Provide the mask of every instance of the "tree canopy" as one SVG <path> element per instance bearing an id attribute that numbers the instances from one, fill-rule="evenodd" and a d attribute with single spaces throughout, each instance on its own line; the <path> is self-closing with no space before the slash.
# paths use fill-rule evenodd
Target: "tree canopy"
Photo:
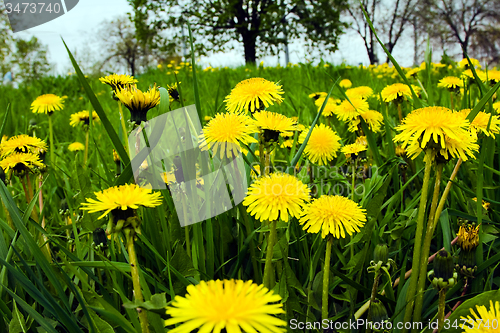
<path id="1" fill-rule="evenodd" d="M 164 31 L 168 29 L 166 40 L 181 40 L 186 38 L 186 22 L 190 22 L 196 41 L 196 50 L 201 54 L 205 54 L 211 51 L 225 51 L 234 47 L 233 40 L 243 45 L 246 63 L 255 63 L 257 58 L 261 54 L 273 54 L 290 41 L 302 39 L 308 47 L 326 51 L 334 51 L 338 49 L 339 36 L 347 25 L 339 20 L 341 12 L 347 8 L 347 0 L 196 0 L 190 1 L 168 0 L 128 0 L 134 9 L 137 30 L 144 41 L 157 41 L 161 39 L 159 31 Z M 155 42 L 151 45 L 155 47 L 164 43 Z"/>

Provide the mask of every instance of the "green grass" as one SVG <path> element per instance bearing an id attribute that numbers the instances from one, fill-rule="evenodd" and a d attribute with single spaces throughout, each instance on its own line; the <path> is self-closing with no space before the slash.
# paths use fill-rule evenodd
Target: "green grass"
<path id="1" fill-rule="evenodd" d="M 250 216 L 241 205 L 209 220 L 189 227 L 191 258 L 186 249 L 186 232 L 180 226 L 169 191 L 162 191 L 163 205 L 153 209 L 139 209 L 143 232 L 136 241 L 145 304 L 135 304 L 124 238 L 113 238 L 105 250 L 93 248 L 93 234 L 96 228 L 106 228 L 107 218 L 97 219 L 99 215 L 83 213 L 79 205 L 96 192 L 117 184 L 133 182 L 132 173 L 124 151 L 119 152 L 124 162 L 118 176 L 112 153 L 123 138 L 116 101 L 112 99 L 109 87 L 99 82 L 97 77 L 88 77 L 82 86 L 83 76 L 73 75 L 61 77 L 48 77 L 17 89 L 0 87 L 0 116 L 3 120 L 2 133 L 9 136 L 25 133 L 47 140 L 49 135 L 47 116 L 30 113 L 30 104 L 39 95 L 49 93 L 68 96 L 63 110 L 54 113 L 56 167 L 43 174 L 43 216 L 46 222 L 45 230 L 31 218 L 31 210 L 39 210 L 37 198 L 27 204 L 21 182 L 14 175 L 0 186 L 0 195 L 5 208 L 0 210 L 0 331 L 23 332 L 140 332 L 136 306 L 147 308 L 151 332 L 166 332 L 164 307 L 177 295 L 184 296 L 188 285 L 204 280 L 236 278 L 261 282 L 264 266 L 267 228 Z M 370 297 L 374 276 L 367 272 L 376 244 L 387 243 L 395 266 L 388 276 L 381 277 L 378 298 L 385 304 L 390 320 L 396 321 L 404 305 L 406 289 L 403 282 L 393 289 L 389 286 L 411 267 L 417 209 L 422 188 L 423 155 L 414 160 L 396 155 L 393 139 L 399 119 L 396 105 L 369 98 L 370 108 L 384 114 L 382 132 L 374 133 L 362 122 L 369 146 L 365 166 L 370 168 L 370 178 L 357 178 L 357 184 L 364 187 L 364 192 L 353 197 L 367 211 L 367 224 L 352 238 L 341 239 L 334 243 L 329 290 L 329 317 L 335 321 L 348 321 Z M 283 103 L 269 107 L 271 111 L 298 118 L 299 123 L 309 126 L 317 118 L 318 110 L 308 95 L 315 92 L 329 92 L 335 98 L 343 98 L 344 94 L 335 84 L 338 78 L 351 80 L 354 86 L 369 85 L 377 95 L 389 84 L 402 81 L 395 70 L 370 69 L 321 63 L 317 66 L 300 64 L 283 68 L 267 67 L 220 68 L 206 71 L 196 67 L 196 81 L 192 71 L 183 65 L 177 75 L 184 105 L 198 104 L 202 125 L 206 124 L 204 117 L 225 111 L 224 99 L 238 82 L 251 77 L 260 77 L 279 83 L 285 92 Z M 482 221 L 477 258 L 478 270 L 472 286 L 462 298 L 463 278 L 447 295 L 448 305 L 500 288 L 497 265 L 500 255 L 499 225 L 499 141 L 495 138 L 479 137 L 480 151 L 475 159 L 463 163 L 456 177 L 431 245 L 431 254 L 445 246 L 458 259 L 459 247 L 448 243 L 457 236 L 459 219 Z M 305 233 L 295 218 L 286 223 L 278 222 L 273 258 L 277 279 L 273 291 L 281 295 L 285 314 L 281 315 L 282 320 L 321 321 L 322 270 L 326 243 L 317 235 Z M 448 91 L 436 87 L 438 80 L 447 75 L 460 75 L 460 70 L 454 67 L 423 71 L 418 76 L 430 97 L 402 103 L 403 115 L 420 105 L 451 106 Z M 69 152 L 66 147 L 74 141 L 85 142 L 84 130 L 68 126 L 71 113 L 89 109 L 99 111 L 102 121 L 92 123 L 88 167 L 82 166 L 83 152 Z M 485 83 L 483 92 L 474 84 L 469 84 L 461 98 L 462 104 L 473 108 L 472 117 L 479 111 L 494 112 L 490 102 L 494 91 Z M 275 166 L 301 165 L 302 170 L 297 176 L 305 182 L 312 183 L 307 169 L 310 165 L 296 141 L 292 150 L 278 149 L 273 159 Z M 152 69 L 137 78 L 139 89 L 146 89 L 154 84 L 163 87 L 176 82 L 173 71 L 164 64 L 163 69 Z M 350 188 L 350 176 L 337 172 L 316 176 L 312 181 L 324 195 L 328 188 Z M 436 316 L 438 297 L 428 282 L 425 295 L 422 319 L 426 322 Z M 345 145 L 353 143 L 358 135 L 348 131 L 346 125 L 335 118 L 329 120 Z M 180 103 L 174 102 L 149 111 L 148 119 L 180 107 Z M 331 170 L 346 169 L 347 161 L 341 152 L 330 164 Z M 442 188 L 446 185 L 457 159 L 444 166 Z M 491 203 L 487 212 L 471 200 L 475 196 Z M 52 262 L 43 253 L 43 234 L 52 252 Z M 320 115 L 317 122 L 324 123 L 326 118 Z M 410 83 L 418 85 L 416 79 L 409 79 Z M 33 118 L 37 126 L 29 126 Z M 252 260 L 258 264 L 255 272 Z"/>

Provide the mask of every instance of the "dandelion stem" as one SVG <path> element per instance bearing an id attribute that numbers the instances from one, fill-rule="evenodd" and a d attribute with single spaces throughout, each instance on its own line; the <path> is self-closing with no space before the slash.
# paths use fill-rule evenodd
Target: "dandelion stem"
<path id="1" fill-rule="evenodd" d="M 402 123 L 403 118 L 401 106 L 401 103 L 397 103 L 398 113 L 399 118 L 399 122 Z"/>
<path id="2" fill-rule="evenodd" d="M 415 307 L 413 319 L 416 322 L 420 322 L 423 303 L 423 297 L 425 285 L 427 278 L 427 273 L 428 259 L 432 239 L 436 224 L 433 222 L 440 217 L 435 216 L 436 211 L 437 209 L 439 196 L 441 179 L 444 164 L 438 163 L 436 169 L 436 175 L 434 188 L 428 223 L 423 246 L 422 251 L 418 282 L 417 292 L 415 302 Z"/>
<path id="3" fill-rule="evenodd" d="M 55 144 L 54 140 L 52 116 L 50 115 L 48 116 L 49 120 L 49 127 L 50 153 L 50 157 L 51 167 L 55 167 L 54 160 L 55 162 L 54 154 Z"/>
<path id="4" fill-rule="evenodd" d="M 404 322 L 410 322 L 413 311 L 414 299 L 417 287 L 419 273 L 419 268 L 421 252 L 422 238 L 424 230 L 425 209 L 426 207 L 428 192 L 428 186 L 430 178 L 431 169 L 433 162 L 433 149 L 427 149 L 425 159 L 425 167 L 423 183 L 418 212 L 417 223 L 412 264 L 412 276 L 409 282 L 409 286 L 406 297 L 407 304 L 405 309 Z M 407 332 L 407 329 L 403 329 L 403 333 Z"/>
<path id="5" fill-rule="evenodd" d="M 380 271 L 375 272 L 374 282 L 372 288 L 371 297 L 369 303 L 369 310 L 367 318 L 367 322 L 370 322 L 372 318 L 372 307 L 375 301 L 376 296 L 378 293 L 378 288 L 379 282 L 381 275 Z M 371 329 L 369 325 L 366 332 L 369 333 L 371 332 Z"/>
<path id="6" fill-rule="evenodd" d="M 272 284 L 273 280 L 274 280 L 272 276 L 273 272 L 273 266 L 272 262 L 273 256 L 273 249 L 276 238 L 277 231 L 276 230 L 276 221 L 271 221 L 273 222 L 269 222 L 270 231 L 268 235 L 268 238 L 266 254 L 266 258 L 264 270 L 264 276 L 263 278 L 264 286 L 269 289 L 272 289 Z"/>
<path id="7" fill-rule="evenodd" d="M 439 294 L 438 313 L 438 332 L 441 332 L 443 327 L 445 314 L 445 309 L 446 303 L 445 305 L 446 295 L 446 288 L 442 288 L 439 290 Z"/>
<path id="8" fill-rule="evenodd" d="M 128 135 L 127 129 L 125 121 L 121 102 L 118 102 L 119 111 L 122 128 L 123 132 L 124 144 L 127 154 L 129 154 L 129 150 L 128 139 L 127 135 Z"/>
<path id="9" fill-rule="evenodd" d="M 134 242 L 135 230 L 128 228 L 124 230 L 127 242 L 127 249 L 129 256 L 129 261 L 131 269 L 131 273 L 134 291 L 135 300 L 142 303 L 144 300 L 140 283 L 139 271 L 135 249 Z M 146 309 L 140 309 L 139 316 L 141 327 L 142 333 L 149 333 L 149 326 Z"/>
<path id="10" fill-rule="evenodd" d="M 85 145 L 84 158 L 83 165 L 85 166 L 87 162 L 88 157 L 88 153 L 89 137 L 89 131 L 87 128 L 86 132 Z"/>
<path id="11" fill-rule="evenodd" d="M 323 271 L 323 279 L 322 302 L 322 321 L 327 320 L 328 318 L 328 306 L 329 286 L 329 282 L 331 254 L 332 247 L 333 241 L 333 237 L 330 235 L 328 235 L 327 240 L 324 268 Z"/>

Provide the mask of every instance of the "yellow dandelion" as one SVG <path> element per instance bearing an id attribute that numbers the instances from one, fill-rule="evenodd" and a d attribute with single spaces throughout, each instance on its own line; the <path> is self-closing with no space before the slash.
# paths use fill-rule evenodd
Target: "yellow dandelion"
<path id="1" fill-rule="evenodd" d="M 391 85 L 387 86 L 381 91 L 381 95 L 384 102 L 392 102 L 390 101 L 400 102 L 408 98 L 412 98 L 411 89 L 405 84 L 400 83 L 396 83 Z M 414 91 L 417 96 L 420 89 L 416 89 L 416 86 L 411 85 Z"/>
<path id="2" fill-rule="evenodd" d="M 74 127 L 78 126 L 79 124 L 88 125 L 90 120 L 89 117 L 89 111 L 84 110 L 73 114 L 70 117 L 70 124 L 73 128 Z M 92 113 L 92 117 L 93 121 L 99 120 L 98 114 L 94 110 Z"/>
<path id="3" fill-rule="evenodd" d="M 38 154 L 43 153 L 47 151 L 47 144 L 42 140 L 36 137 L 33 137 L 25 134 L 21 134 L 7 139 L 0 144 L 0 153 L 1 157 L 5 157 L 13 153 L 29 153 Z"/>
<path id="4" fill-rule="evenodd" d="M 498 70 L 489 70 L 487 73 L 488 81 L 489 81 L 491 85 L 493 85 L 500 81 L 500 71 Z"/>
<path id="5" fill-rule="evenodd" d="M 116 97 L 130 110 L 131 116 L 130 120 L 140 125 L 141 121 L 148 121 L 146 116 L 148 111 L 158 105 L 160 101 L 160 93 L 155 84 L 152 88 L 145 92 L 143 92 L 136 87 L 136 85 L 131 85 L 117 92 L 116 93 Z"/>
<path id="6" fill-rule="evenodd" d="M 322 116 L 329 117 L 334 115 L 336 110 L 339 107 L 338 102 L 338 100 L 331 98 L 330 97 L 326 104 L 324 110 L 323 108 Z M 322 104 L 318 105 L 318 112 L 320 111 L 323 103 L 320 103 Z M 321 98 L 317 100 L 319 101 Z"/>
<path id="7" fill-rule="evenodd" d="M 403 123 L 396 128 L 400 133 L 394 137 L 394 142 L 403 142 L 404 146 L 408 145 L 410 141 L 419 140 L 421 148 L 425 148 L 432 137 L 434 143 L 444 149 L 446 136 L 452 139 L 459 140 L 463 137 L 464 131 L 469 127 L 469 122 L 447 108 L 441 107 L 436 107 L 432 106 L 414 110 L 404 118 Z"/>
<path id="8" fill-rule="evenodd" d="M 370 129 L 371 130 L 375 133 L 380 132 L 382 123 L 383 121 L 383 116 L 380 112 L 372 110 L 367 110 L 369 111 L 362 112 L 360 113 L 360 117 L 365 121 Z M 357 127 L 360 122 L 360 118 L 356 117 L 349 122 L 349 125 L 348 130 L 352 132 L 356 131 Z"/>
<path id="9" fill-rule="evenodd" d="M 470 66 L 467 58 L 463 58 L 458 64 L 459 69 L 460 68 L 463 68 L 468 69 Z M 480 61 L 474 58 L 469 58 L 472 64 L 475 68 L 481 68 Z"/>
<path id="10" fill-rule="evenodd" d="M 16 152 L 11 154 L 4 158 L 0 162 L 0 166 L 7 174 L 11 169 L 15 174 L 21 175 L 27 172 L 36 172 L 37 168 L 42 169 L 46 167 L 40 159 L 38 155 L 30 153 L 20 153 Z"/>
<path id="11" fill-rule="evenodd" d="M 226 108 L 229 112 L 246 112 L 247 110 L 253 113 L 260 110 L 261 111 L 273 104 L 275 102 L 279 104 L 283 101 L 283 90 L 279 84 L 261 78 L 251 78 L 242 81 L 235 86 L 229 95 L 225 98 Z"/>
<path id="12" fill-rule="evenodd" d="M 132 76 L 122 74 L 120 75 L 116 74 L 112 74 L 105 77 L 99 78 L 99 80 L 101 83 L 109 85 L 113 90 L 116 93 L 130 85 L 137 83 L 138 81 Z"/>
<path id="13" fill-rule="evenodd" d="M 445 135 L 445 147 L 439 147 L 438 151 L 442 158 L 447 160 L 453 157 L 460 157 L 463 161 L 467 161 L 469 157 L 475 159 L 474 152 L 477 152 L 479 148 L 478 144 L 476 143 L 477 137 L 466 131 L 458 131 L 456 134 L 458 139 L 449 137 Z M 413 160 L 423 151 L 419 144 L 418 140 L 415 140 L 408 146 L 407 153 Z M 436 146 L 434 144 L 430 146 Z"/>
<path id="14" fill-rule="evenodd" d="M 337 152 L 341 146 L 340 143 L 340 137 L 329 127 L 324 124 L 320 124 L 315 126 L 307 143 L 304 152 L 311 162 L 320 165 L 326 165 L 330 161 L 337 156 Z M 309 130 L 302 132 L 298 140 L 300 144 L 304 142 Z"/>
<path id="15" fill-rule="evenodd" d="M 249 117 L 243 114 L 231 113 L 219 113 L 204 127 L 203 132 L 200 136 L 200 147 L 203 151 L 212 147 L 215 156 L 219 152 L 221 159 L 224 155 L 229 158 L 233 156 L 237 156 L 241 151 L 240 142 L 247 145 L 257 141 L 253 136 L 258 130 L 254 121 Z"/>
<path id="16" fill-rule="evenodd" d="M 461 77 L 463 79 L 468 79 L 475 80 L 474 76 L 471 69 L 466 69 L 468 70 L 463 71 Z M 478 69 L 476 70 L 476 74 L 480 81 L 485 82 L 486 82 L 487 78 L 486 72 L 485 72 Z"/>
<path id="17" fill-rule="evenodd" d="M 339 84 L 340 87 L 346 89 L 351 88 L 352 84 L 352 82 L 348 79 L 344 79 L 340 81 Z"/>
<path id="18" fill-rule="evenodd" d="M 167 89 L 169 96 L 169 102 L 171 103 L 175 101 L 179 102 L 180 98 L 180 95 L 178 89 L 177 83 L 173 83 L 175 84 L 169 85 L 167 83 Z M 181 83 L 180 81 L 179 84 Z"/>
<path id="19" fill-rule="evenodd" d="M 112 187 L 102 191 L 95 192 L 96 199 L 91 198 L 87 198 L 87 202 L 81 204 L 85 207 L 80 208 L 91 213 L 105 211 L 98 219 L 100 219 L 111 212 L 115 215 L 121 216 L 119 211 L 137 210 L 139 206 L 152 207 L 159 206 L 161 203 L 161 194 L 158 192 L 153 192 L 149 189 L 142 188 L 135 184 L 128 184 L 124 185 Z"/>
<path id="20" fill-rule="evenodd" d="M 452 76 L 448 76 L 443 78 L 442 78 L 439 82 L 437 86 L 441 88 L 445 88 L 451 91 L 455 91 L 458 89 L 463 87 L 463 81 L 459 78 Z"/>
<path id="21" fill-rule="evenodd" d="M 363 99 L 358 98 L 354 98 L 349 100 L 345 100 L 333 111 L 336 115 L 339 120 L 344 121 L 349 121 L 359 116 L 362 112 L 366 112 L 370 109 L 367 101 Z"/>
<path id="22" fill-rule="evenodd" d="M 477 135 L 478 132 L 482 132 L 487 136 L 493 136 L 496 134 L 500 133 L 500 120 L 498 116 L 489 114 L 485 112 L 480 111 L 476 116 L 470 125 L 470 129 L 473 135 Z M 457 113 L 465 119 L 469 114 L 471 110 L 469 109 L 463 109 Z M 491 122 L 489 121 L 491 116 Z M 487 128 L 489 123 L 489 129 Z"/>
<path id="23" fill-rule="evenodd" d="M 415 78 L 420 71 L 422 71 L 422 68 L 418 67 L 414 68 L 409 69 L 405 75 L 408 78 Z"/>
<path id="24" fill-rule="evenodd" d="M 64 100 L 68 97 L 66 96 L 60 97 L 56 95 L 52 94 L 45 94 L 38 97 L 32 102 L 31 107 L 31 111 L 34 113 L 44 113 L 50 115 L 55 111 L 63 110 L 64 104 Z"/>
<path id="25" fill-rule="evenodd" d="M 254 114 L 255 121 L 258 128 L 264 132 L 264 137 L 266 142 L 274 141 L 278 141 L 279 136 L 281 133 L 287 136 L 291 136 L 294 134 L 292 132 L 298 129 L 296 121 L 292 119 L 281 114 L 276 113 L 267 111 L 262 111 Z"/>
<path id="26" fill-rule="evenodd" d="M 282 326 L 286 326 L 286 322 L 274 316 L 285 312 L 280 302 L 281 297 L 268 289 L 251 281 L 233 280 L 212 280 L 210 281 L 201 281 L 196 285 L 188 285 L 186 297 L 176 296 L 171 305 L 167 307 L 166 312 L 172 318 L 165 320 L 165 326 L 180 325 L 170 330 L 171 333 L 189 333 L 195 330 L 206 333 L 223 331 L 232 332 L 287 332 Z"/>
<path id="27" fill-rule="evenodd" d="M 464 329 L 463 333 L 496 333 L 500 332 L 500 302 L 496 299 L 494 304 L 492 299 L 489 302 L 490 306 L 489 311 L 483 304 L 482 306 L 476 305 L 477 314 L 471 307 L 470 311 L 473 317 L 467 315 L 467 319 L 461 316 L 461 322 L 460 327 Z"/>
<path id="28" fill-rule="evenodd" d="M 274 221 L 279 219 L 287 223 L 290 217 L 299 217 L 305 203 L 309 201 L 309 191 L 308 187 L 295 177 L 289 174 L 277 173 L 273 173 L 270 175 L 261 177 L 251 185 L 243 202 L 243 206 L 248 206 L 247 211 L 253 216 L 262 222 L 267 221 Z"/>
<path id="29" fill-rule="evenodd" d="M 78 142 L 73 142 L 75 143 L 71 143 L 68 147 L 68 150 L 73 151 L 81 151 L 85 149 L 85 147 L 82 143 Z"/>
<path id="30" fill-rule="evenodd" d="M 368 144 L 366 136 L 359 136 L 358 138 L 357 136 L 355 143 L 356 143 L 367 146 Z"/>
<path id="31" fill-rule="evenodd" d="M 314 200 L 304 208 L 299 223 L 303 225 L 303 229 L 310 233 L 319 233 L 320 231 L 323 239 L 329 234 L 338 239 L 346 237 L 346 233 L 351 236 L 355 231 L 358 233 L 366 221 L 366 210 L 361 208 L 357 203 L 345 197 L 341 196 L 322 195 L 320 198 Z"/>
<path id="32" fill-rule="evenodd" d="M 346 158 L 352 158 L 352 155 L 358 156 L 358 154 L 362 152 L 367 150 L 367 146 L 359 143 L 355 143 L 342 147 L 341 152 L 345 154 Z"/>
<path id="33" fill-rule="evenodd" d="M 458 232 L 457 236 L 458 238 L 457 243 L 461 248 L 469 251 L 477 247 L 479 243 L 479 226 L 469 225 L 461 225 Z"/>
<path id="34" fill-rule="evenodd" d="M 494 110 L 498 113 L 500 112 L 500 101 L 496 101 L 498 102 L 493 103 L 493 105 L 492 105 Z"/>
<path id="35" fill-rule="evenodd" d="M 356 98 L 361 99 L 366 99 L 372 96 L 373 94 L 373 89 L 367 86 L 361 86 L 349 89 L 345 92 L 348 98 L 352 100 Z"/>
<path id="36" fill-rule="evenodd" d="M 316 93 L 312 93 L 307 96 L 310 98 L 316 100 L 322 97 L 323 97 L 323 101 L 324 99 L 329 94 L 325 92 L 314 92 Z"/>
<path id="37" fill-rule="evenodd" d="M 482 205 L 485 210 L 488 210 L 490 205 L 490 203 L 486 201 L 482 200 Z M 472 200 L 476 202 L 477 202 L 477 197 L 474 197 Z"/>
<path id="38" fill-rule="evenodd" d="M 400 156 L 401 157 L 406 155 L 406 151 L 404 147 L 401 145 L 397 145 L 395 149 L 395 152 L 396 156 Z"/>

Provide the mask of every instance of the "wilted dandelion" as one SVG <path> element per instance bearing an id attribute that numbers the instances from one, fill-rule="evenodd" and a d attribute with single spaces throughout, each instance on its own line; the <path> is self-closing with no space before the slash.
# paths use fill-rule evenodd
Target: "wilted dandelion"
<path id="1" fill-rule="evenodd" d="M 280 85 L 262 78 L 251 78 L 240 82 L 239 82 L 231 92 L 225 99 L 226 105 L 226 109 L 230 112 L 245 112 L 249 111 L 252 113 L 263 110 L 271 105 L 275 102 L 279 104 L 283 101 L 283 91 Z"/>
<path id="2" fill-rule="evenodd" d="M 280 303 L 281 297 L 263 286 L 255 284 L 251 281 L 231 280 L 213 280 L 209 281 L 202 281 L 197 285 L 188 285 L 186 297 L 176 296 L 171 305 L 167 307 L 166 313 L 172 317 L 164 322 L 166 326 L 181 324 L 169 331 L 173 333 L 190 333 L 196 328 L 203 332 L 220 332 L 224 330 L 228 332 L 286 332 L 281 326 L 286 326 L 286 322 L 273 316 L 284 312 Z"/>

